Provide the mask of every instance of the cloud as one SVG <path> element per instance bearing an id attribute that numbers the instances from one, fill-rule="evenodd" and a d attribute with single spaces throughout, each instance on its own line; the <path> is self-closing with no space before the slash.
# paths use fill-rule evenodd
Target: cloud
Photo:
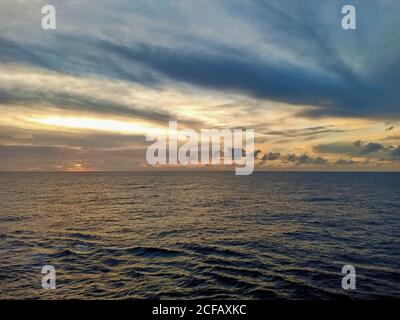
<path id="1" fill-rule="evenodd" d="M 317 165 L 324 165 L 329 163 L 328 160 L 325 159 L 319 156 L 313 160 L 313 163 Z"/>
<path id="2" fill-rule="evenodd" d="M 392 141 L 397 140 L 395 141 L 400 141 L 400 135 L 391 135 L 386 137 L 382 140 L 388 141 Z"/>
<path id="3" fill-rule="evenodd" d="M 38 146 L 60 147 L 90 149 L 104 150 L 106 149 L 129 148 L 136 147 L 140 148 L 145 147 L 146 144 L 144 136 L 138 135 L 115 133 L 85 131 L 78 134 L 76 132 L 51 130 L 19 128 L 9 127 L 0 125 L 0 144 L 12 146 L 13 145 L 29 144 L 33 147 Z"/>
<path id="4" fill-rule="evenodd" d="M 337 160 L 353 158 L 398 160 L 398 141 L 387 141 L 392 147 L 380 142 L 376 129 L 384 123 L 387 131 L 392 131 L 399 115 L 400 91 L 396 89 L 400 81 L 399 2 L 395 0 L 378 1 L 354 0 L 359 27 L 355 33 L 340 28 L 342 1 L 246 1 L 162 1 L 158 2 L 121 0 L 99 4 L 94 0 L 57 1 L 57 31 L 45 32 L 40 27 L 42 0 L 23 2 L 3 0 L 0 5 L 0 112 L 0 145 L 20 145 L 15 150 L 4 148 L 4 156 L 0 168 L 15 166 L 17 162 L 29 164 L 29 159 L 39 168 L 41 162 L 50 167 L 58 161 L 66 165 L 79 161 L 93 168 L 131 168 L 128 149 L 144 149 L 142 136 L 114 135 L 101 130 L 84 130 L 58 125 L 28 122 L 35 117 L 69 117 L 73 123 L 79 117 L 124 121 L 134 124 L 136 119 L 143 120 L 147 128 L 164 124 L 171 119 L 177 119 L 181 125 L 193 128 L 255 128 L 257 148 L 264 149 L 263 143 L 276 152 L 263 153 L 257 149 L 253 155 L 261 165 L 267 161 L 271 166 L 328 165 Z M 314 139 L 322 140 L 312 149 L 310 141 Z M 357 132 L 367 141 L 350 142 L 358 139 Z M 357 119 L 336 119 L 336 117 L 353 117 Z M 329 117 L 325 123 L 319 117 Z M 332 137 L 341 135 L 335 143 Z"/>
<path id="5" fill-rule="evenodd" d="M 287 155 L 287 156 L 285 160 L 288 162 L 295 162 L 293 163 L 297 162 L 297 158 L 298 159 L 296 155 L 294 154 L 291 154 Z"/>
<path id="6" fill-rule="evenodd" d="M 55 91 L 44 88 L 43 90 L 26 86 L 22 87 L 10 87 L 6 89 L 2 88 L 0 83 L 0 105 L 3 104 L 18 106 L 19 105 L 25 107 L 34 105 L 44 107 L 52 107 L 65 110 L 74 111 L 82 111 L 107 114 L 110 115 L 129 116 L 141 119 L 165 123 L 173 117 L 168 113 L 164 111 L 154 110 L 147 110 L 131 104 L 123 104 L 113 101 L 109 101 L 92 96 L 62 91 Z"/>
<path id="7" fill-rule="evenodd" d="M 284 160 L 286 162 L 293 163 L 297 165 L 324 165 L 329 164 L 328 160 L 325 159 L 319 156 L 318 156 L 314 158 L 306 154 L 301 154 L 303 155 L 298 156 L 295 154 L 288 154 Z"/>
<path id="8" fill-rule="evenodd" d="M 256 151 L 250 154 L 243 148 L 228 148 L 223 151 L 231 154 L 230 155 L 232 159 L 244 157 L 248 156 L 252 158 L 257 158 L 255 157 L 259 154 L 260 150 L 256 150 Z M 219 156 L 221 155 L 221 151 L 217 150 L 210 150 L 210 156 Z"/>
<path id="9" fill-rule="evenodd" d="M 385 148 L 384 147 L 382 144 L 376 143 L 367 143 L 367 144 L 359 146 L 361 149 L 359 152 L 360 155 L 365 155 L 377 152 Z"/>
<path id="10" fill-rule="evenodd" d="M 353 157 L 368 157 L 367 161 L 373 159 L 377 160 L 394 161 L 400 160 L 400 147 L 396 146 L 386 146 L 382 144 L 374 142 L 365 142 L 358 140 L 353 143 L 346 143 L 342 142 L 326 144 L 316 145 L 313 150 L 316 152 L 331 154 L 338 154 L 347 155 Z M 340 159 L 334 164 L 342 165 L 359 163 L 359 161 L 345 160 Z"/>
<path id="11" fill-rule="evenodd" d="M 320 153 L 333 154 L 358 154 L 358 147 L 355 143 L 341 142 L 332 142 L 334 143 L 329 143 L 321 144 L 314 146 L 313 150 L 316 152 Z"/>
<path id="12" fill-rule="evenodd" d="M 385 148 L 382 144 L 378 143 L 370 142 L 372 143 L 366 143 L 360 140 L 353 143 L 343 142 L 338 142 L 325 144 L 321 144 L 314 147 L 314 151 L 322 153 L 335 154 L 347 154 L 357 156 L 363 156 L 373 154 L 385 149 Z"/>
<path id="13" fill-rule="evenodd" d="M 329 128 L 331 127 L 317 126 L 319 127 L 312 127 L 300 129 L 282 130 L 271 131 L 265 132 L 262 134 L 269 135 L 277 136 L 292 137 L 309 136 L 322 134 L 333 133 L 338 133 L 345 132 L 345 130 L 333 129 Z"/>
<path id="14" fill-rule="evenodd" d="M 113 6 L 105 4 L 109 18 L 121 15 L 122 23 L 115 19 L 107 20 L 108 33 L 103 27 L 105 15 L 99 10 L 91 10 L 89 31 L 84 31 L 89 9 L 96 6 L 94 2 L 77 2 L 73 5 L 59 5 L 65 14 L 56 36 L 45 36 L 41 33 L 33 33 L 28 42 L 25 37 L 7 25 L 11 18 L 4 16 L 4 27 L 7 31 L 0 40 L 0 61 L 4 63 L 28 64 L 69 74 L 96 75 L 113 79 L 121 79 L 161 88 L 172 82 L 187 84 L 215 91 L 234 92 L 262 100 L 266 99 L 304 106 L 315 106 L 312 110 L 299 110 L 301 115 L 309 117 L 332 116 L 386 118 L 399 118 L 398 105 L 400 93 L 395 87 L 400 80 L 400 68 L 398 36 L 397 31 L 390 33 L 381 31 L 400 29 L 396 13 L 400 7 L 397 1 L 355 1 L 354 6 L 359 7 L 357 21 L 364 26 L 355 32 L 346 32 L 340 28 L 340 3 L 306 1 L 300 5 L 295 1 L 246 4 L 239 2 L 220 4 L 210 1 L 188 4 L 179 2 L 159 6 L 156 10 L 151 4 L 139 1 L 133 5 L 124 0 Z M 238 19 L 243 22 L 235 37 L 231 25 Z M 199 12 L 212 13 L 212 19 L 195 16 Z M 373 19 L 377 15 L 385 15 L 385 21 Z M 3 13 L 12 4 L 7 1 Z M 380 51 L 374 50 L 379 42 Z"/>
<path id="15" fill-rule="evenodd" d="M 389 155 L 392 159 L 396 160 L 400 160 L 400 147 L 398 147 L 389 151 Z"/>
<path id="16" fill-rule="evenodd" d="M 258 149 L 254 151 L 253 157 L 256 159 L 258 158 L 258 156 L 262 154 L 262 150 Z"/>
<path id="17" fill-rule="evenodd" d="M 10 158 L 11 159 L 21 157 L 42 157 L 43 155 L 50 156 L 55 156 L 60 155 L 63 150 L 66 150 L 66 148 L 57 147 L 53 146 L 37 146 L 15 145 L 0 145 L 0 156 L 2 160 L 6 158 Z"/>
<path id="18" fill-rule="evenodd" d="M 14 170 L 67 171 L 79 169 L 80 170 L 110 170 L 119 171 L 140 169 L 143 164 L 142 160 L 146 150 L 142 148 L 119 150 L 103 150 L 74 148 L 50 146 L 40 146 L 18 145 L 10 146 L 4 145 L 0 145 L 0 169 L 7 171 Z"/>
<path id="19" fill-rule="evenodd" d="M 306 112 L 302 115 L 311 116 L 327 115 L 358 116 L 398 116 L 393 92 L 387 90 L 385 98 L 380 95 L 378 101 L 377 96 L 382 88 L 376 88 L 371 84 L 351 77 L 339 80 L 328 74 L 321 74 L 313 70 L 288 63 L 283 65 L 249 56 L 233 56 L 229 54 L 223 56 L 187 51 L 183 52 L 167 48 L 150 46 L 146 44 L 136 44 L 131 46 L 121 45 L 109 42 L 99 41 L 96 47 L 104 51 L 110 52 L 129 62 L 139 63 L 168 78 L 181 82 L 216 90 L 222 90 L 230 92 L 236 92 L 262 99 L 268 99 L 293 104 L 317 106 L 321 108 Z M 378 105 L 385 106 L 378 111 Z M 362 109 L 355 108 L 362 105 Z"/>
<path id="20" fill-rule="evenodd" d="M 333 164 L 338 165 L 352 165 L 357 164 L 357 162 L 351 159 L 346 160 L 344 159 L 340 159 L 338 160 Z"/>
<path id="21" fill-rule="evenodd" d="M 322 165 L 328 164 L 328 162 L 327 160 L 323 158 L 318 156 L 319 157 L 313 158 L 311 157 L 306 154 L 303 154 L 295 158 L 295 163 L 299 165 L 303 164 L 307 164 Z"/>
<path id="22" fill-rule="evenodd" d="M 268 153 L 263 155 L 262 160 L 263 161 L 273 161 L 279 159 L 281 155 L 279 152 L 270 152 Z"/>

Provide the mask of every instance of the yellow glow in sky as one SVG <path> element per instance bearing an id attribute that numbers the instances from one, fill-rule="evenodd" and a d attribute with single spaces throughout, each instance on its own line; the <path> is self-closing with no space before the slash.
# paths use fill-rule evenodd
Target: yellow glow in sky
<path id="1" fill-rule="evenodd" d="M 29 118 L 29 121 L 35 123 L 48 126 L 68 128 L 92 130 L 126 134 L 140 135 L 143 134 L 158 134 L 164 132 L 164 130 L 160 128 L 155 128 L 145 124 L 134 122 L 136 123 L 114 120 L 98 119 L 94 118 L 74 117 L 68 117 L 50 116 L 52 117 L 34 118 Z"/>

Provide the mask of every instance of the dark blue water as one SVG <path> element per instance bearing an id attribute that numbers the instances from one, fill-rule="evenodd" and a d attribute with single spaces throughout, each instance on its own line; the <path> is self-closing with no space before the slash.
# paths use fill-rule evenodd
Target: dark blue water
<path id="1" fill-rule="evenodd" d="M 247 177 L 239 177 L 231 173 L 187 173 L 0 173 L 0 298 L 43 298 L 50 299 L 73 298 L 162 298 L 327 299 L 346 298 L 363 299 L 400 297 L 400 173 L 256 173 Z M 349 263 L 356 268 L 356 290 L 346 291 L 341 288 L 341 268 Z M 57 289 L 48 291 L 41 288 L 41 267 L 49 264 L 55 266 Z"/>

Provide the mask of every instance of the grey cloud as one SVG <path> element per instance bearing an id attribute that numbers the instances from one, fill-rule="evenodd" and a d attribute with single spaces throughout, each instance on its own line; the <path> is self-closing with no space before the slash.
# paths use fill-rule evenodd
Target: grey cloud
<path id="1" fill-rule="evenodd" d="M 122 148 L 132 146 L 134 145 L 139 147 L 146 146 L 145 137 L 138 135 L 129 135 L 109 133 L 102 133 L 98 132 L 94 133 L 89 132 L 82 132 L 77 135 L 75 132 L 61 132 L 49 130 L 29 129 L 22 129 L 5 126 L 0 126 L 0 144 L 14 145 L 28 143 L 34 146 L 40 145 L 53 146 L 63 146 L 73 148 L 79 148 L 96 149 L 100 150 L 110 148 Z"/>
<path id="2" fill-rule="evenodd" d="M 400 157 L 399 147 L 393 146 L 385 146 L 382 144 L 374 142 L 369 142 L 369 143 L 359 140 L 352 143 L 336 143 L 324 144 L 313 147 L 315 152 L 334 154 L 345 154 L 350 156 L 354 156 L 369 157 L 373 159 L 377 159 L 396 160 Z M 339 164 L 345 164 L 341 158 Z"/>
<path id="3" fill-rule="evenodd" d="M 364 155 L 377 152 L 385 148 L 384 147 L 384 146 L 378 143 L 368 143 L 365 145 L 361 146 L 360 154 L 363 155 Z"/>
<path id="4" fill-rule="evenodd" d="M 300 129 L 285 130 L 281 130 L 264 132 L 265 133 L 263 134 L 276 136 L 293 137 L 307 136 L 316 135 L 330 133 L 336 133 L 345 132 L 345 130 L 333 129 L 329 127 L 317 126 L 319 127 L 312 127 Z"/>
<path id="5" fill-rule="evenodd" d="M 291 162 L 296 162 L 298 158 L 297 157 L 295 154 L 290 154 L 286 157 L 286 161 Z"/>
<path id="6" fill-rule="evenodd" d="M 388 141 L 399 140 L 400 142 L 400 135 L 390 135 L 392 136 L 388 136 L 383 139 L 384 140 Z"/>
<path id="7" fill-rule="evenodd" d="M 279 152 L 270 152 L 268 153 L 263 155 L 262 160 L 265 161 L 273 161 L 279 159 L 281 155 Z"/>
<path id="8" fill-rule="evenodd" d="M 54 146 L 37 146 L 15 145 L 0 145 L 0 158 L 3 159 L 8 158 L 6 159 L 11 159 L 29 157 L 42 157 L 43 155 L 50 156 L 55 156 L 60 155 L 65 148 L 62 148 Z"/>
<path id="9" fill-rule="evenodd" d="M 341 142 L 325 144 L 318 145 L 314 147 L 314 151 L 322 153 L 339 154 L 347 154 L 357 156 L 369 155 L 380 151 L 385 149 L 384 145 L 377 143 L 365 143 L 360 140 L 353 143 Z"/>
<path id="10" fill-rule="evenodd" d="M 267 99 L 294 104 L 318 106 L 302 115 L 317 117 L 327 115 L 382 118 L 399 117 L 398 104 L 400 93 L 395 87 L 400 80 L 400 62 L 398 58 L 399 46 L 396 32 L 383 34 L 382 30 L 398 30 L 399 24 L 396 14 L 399 8 L 398 1 L 387 1 L 383 4 L 373 1 L 355 1 L 354 5 L 363 9 L 358 11 L 357 20 L 364 26 L 355 32 L 346 32 L 340 28 L 340 3 L 307 1 L 300 4 L 296 1 L 283 2 L 267 1 L 249 4 L 235 1 L 226 5 L 206 3 L 211 11 L 214 5 L 221 19 L 205 27 L 211 30 L 215 26 L 215 34 L 223 33 L 219 36 L 201 37 L 198 31 L 206 20 L 185 21 L 185 16 L 191 16 L 198 6 L 194 3 L 185 6 L 180 3 L 161 6 L 156 15 L 167 26 L 174 24 L 164 36 L 169 41 L 154 41 L 153 37 L 158 39 L 156 32 L 147 31 L 149 41 L 141 36 L 138 41 L 124 33 L 123 42 L 117 37 L 111 39 L 100 32 L 91 36 L 58 32 L 57 37 L 42 38 L 37 36 L 27 43 L 4 37 L 0 41 L 0 60 L 4 63 L 30 64 L 66 73 L 92 74 L 138 82 L 148 85 L 161 87 L 172 80 L 211 89 L 245 94 L 261 99 Z M 233 21 L 239 18 L 246 22 L 247 30 L 252 30 L 253 34 L 244 33 L 234 41 L 221 41 L 224 34 L 219 21 Z M 152 20 L 148 4 L 140 2 L 134 6 L 145 19 Z M 119 6 L 115 5 L 111 10 L 116 14 L 134 9 L 123 0 Z M 120 25 L 110 22 L 110 28 L 115 28 L 114 33 L 118 35 Z M 375 14 L 385 15 L 385 20 L 370 18 Z M 375 50 L 377 42 L 381 50 Z M 259 40 L 245 41 L 240 38 Z M 98 23 L 104 24 L 99 16 Z M 96 21 L 95 15 L 90 21 Z M 353 62 L 357 56 L 357 65 Z"/>
<path id="11" fill-rule="evenodd" d="M 258 157 L 262 152 L 262 151 L 258 149 L 259 150 L 255 150 L 254 153 L 253 157 L 255 158 L 259 158 Z"/>
<path id="12" fill-rule="evenodd" d="M 147 120 L 166 123 L 170 119 L 174 117 L 165 112 L 148 110 L 132 105 L 126 105 L 111 101 L 104 100 L 91 96 L 60 91 L 40 90 L 35 88 L 25 87 L 13 87 L 5 89 L 0 87 L 0 104 L 20 105 L 25 106 L 29 105 L 52 106 L 60 109 L 101 113 L 116 115 L 130 116 Z"/>
<path id="13" fill-rule="evenodd" d="M 351 159 L 346 160 L 344 159 L 340 159 L 336 161 L 335 164 L 336 165 L 350 165 L 357 164 L 357 162 Z"/>
<path id="14" fill-rule="evenodd" d="M 363 141 L 362 140 L 358 140 L 354 142 L 354 145 L 358 147 L 360 147 L 362 145 Z"/>
<path id="15" fill-rule="evenodd" d="M 328 160 L 325 159 L 319 156 L 313 160 L 313 163 L 317 165 L 324 165 L 329 163 Z"/>
<path id="16" fill-rule="evenodd" d="M 247 153 L 245 149 L 243 148 L 232 148 L 231 151 L 231 156 L 233 159 L 239 157 L 245 157 Z M 229 149 L 227 149 L 228 151 L 229 153 Z M 219 153 L 218 151 L 215 152 Z M 255 153 L 253 154 L 254 156 L 255 154 Z M 257 149 L 256 153 L 257 151 L 258 151 Z"/>
<path id="17" fill-rule="evenodd" d="M 300 165 L 324 165 L 329 163 L 327 160 L 319 156 L 318 156 L 314 158 L 309 156 L 310 155 L 304 154 L 298 156 L 295 154 L 288 154 L 284 160 L 284 162 L 295 163 L 293 164 Z"/>
<path id="18" fill-rule="evenodd" d="M 312 164 L 317 165 L 323 165 L 328 164 L 328 161 L 325 159 L 319 156 L 315 158 L 313 158 L 307 155 L 308 154 L 304 154 L 302 155 L 301 155 L 295 159 L 295 163 L 299 165 L 304 164 L 308 164 L 308 165 Z"/>
<path id="19" fill-rule="evenodd" d="M 396 160 L 400 160 L 400 147 L 398 147 L 394 149 L 389 151 L 389 155 L 392 159 Z"/>
<path id="20" fill-rule="evenodd" d="M 67 170 L 77 163 L 83 164 L 86 170 L 113 170 L 118 171 L 139 169 L 143 164 L 145 155 L 145 148 L 128 149 L 120 150 L 107 150 L 85 149 L 49 146 L 4 145 L 0 145 L 0 170 L 8 171 L 13 170 L 38 170 L 42 171 L 51 170 Z"/>
<path id="21" fill-rule="evenodd" d="M 336 142 L 334 143 L 322 144 L 318 145 L 313 148 L 315 152 L 321 153 L 334 154 L 355 154 L 358 152 L 358 148 L 354 143 Z"/>
<path id="22" fill-rule="evenodd" d="M 284 66 L 250 57 L 247 59 L 242 57 L 218 56 L 189 52 L 182 52 L 160 47 L 151 47 L 145 44 L 130 46 L 124 46 L 105 41 L 97 43 L 100 48 L 118 55 L 128 61 L 139 62 L 160 73 L 167 77 L 180 81 L 213 89 L 239 92 L 263 99 L 269 99 L 294 104 L 306 104 L 320 106 L 328 113 L 330 109 L 338 109 L 343 114 L 363 116 L 359 111 L 350 109 L 361 104 L 367 108 L 371 108 L 370 113 L 377 102 L 375 89 L 367 84 L 351 79 L 343 79 L 340 83 L 335 79 L 331 79 L 328 74 L 322 75 L 315 72 L 289 63 Z M 364 98 L 365 91 L 371 95 L 368 100 Z"/>
<path id="23" fill-rule="evenodd" d="M 307 154 L 304 154 L 302 155 L 298 157 L 297 156 L 296 163 L 299 164 L 305 164 L 309 163 L 311 159 Z"/>

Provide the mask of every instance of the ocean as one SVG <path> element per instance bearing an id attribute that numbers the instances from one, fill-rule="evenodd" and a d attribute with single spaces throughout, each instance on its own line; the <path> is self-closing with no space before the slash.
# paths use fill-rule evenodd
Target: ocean
<path id="1" fill-rule="evenodd" d="M 77 173 L 0 173 L 0 299 L 91 299 L 95 298 L 116 299 L 350 299 L 400 298 L 400 173 L 290 173 L 256 172 L 249 176 L 236 176 L 231 172 L 99 172 Z M 43 265 L 53 265 L 56 270 L 56 290 L 42 290 Z M 353 265 L 356 271 L 356 290 L 344 290 L 341 283 L 344 275 L 341 271 L 344 265 Z"/>

